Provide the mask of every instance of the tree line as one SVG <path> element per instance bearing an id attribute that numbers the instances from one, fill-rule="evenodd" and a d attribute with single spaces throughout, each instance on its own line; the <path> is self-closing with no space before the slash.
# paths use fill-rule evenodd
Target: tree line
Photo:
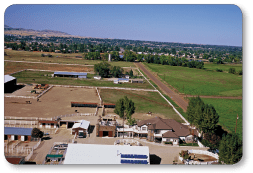
<path id="1" fill-rule="evenodd" d="M 206 104 L 202 101 L 200 97 L 195 97 L 191 98 L 186 112 L 188 121 L 189 121 L 191 126 L 194 125 L 202 133 L 202 137 L 201 141 L 205 146 L 210 147 L 211 150 L 215 149 L 219 149 L 219 161 L 220 163 L 231 164 L 237 163 L 241 159 L 242 155 L 242 142 L 238 135 L 234 132 L 230 133 L 226 133 L 220 132 L 221 130 L 218 125 L 219 120 L 219 116 L 214 107 L 210 104 Z"/>

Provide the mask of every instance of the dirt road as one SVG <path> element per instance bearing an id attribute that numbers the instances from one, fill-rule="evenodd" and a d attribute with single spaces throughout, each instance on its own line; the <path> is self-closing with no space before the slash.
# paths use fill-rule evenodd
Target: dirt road
<path id="1" fill-rule="evenodd" d="M 141 69 L 148 77 L 149 78 L 166 94 L 167 95 L 179 106 L 186 112 L 188 104 L 188 102 L 181 97 L 183 96 L 181 96 L 177 93 L 172 90 L 167 86 L 163 83 L 157 78 L 148 70 L 145 67 L 142 63 L 135 63 L 135 65 Z"/>

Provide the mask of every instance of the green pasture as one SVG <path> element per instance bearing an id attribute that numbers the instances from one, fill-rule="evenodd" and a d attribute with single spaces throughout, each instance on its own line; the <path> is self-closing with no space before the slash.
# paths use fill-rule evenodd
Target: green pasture
<path id="1" fill-rule="evenodd" d="M 167 118 L 169 118 L 174 119 L 179 122 L 183 122 L 182 120 L 163 98 L 156 92 L 133 91 L 113 90 L 105 89 L 102 89 L 100 93 L 103 101 L 106 102 L 112 103 L 116 103 L 116 101 L 125 96 L 126 96 L 130 99 L 135 103 L 136 110 L 134 111 L 137 113 L 146 113 L 150 111 L 150 112 L 163 115 Z"/>
<path id="2" fill-rule="evenodd" d="M 213 71 L 177 66 L 173 66 L 157 64 L 152 64 L 144 63 L 145 66 L 159 76 L 161 80 L 165 81 L 168 84 L 175 88 L 180 93 L 192 95 L 201 95 L 222 96 L 242 96 L 242 76 L 228 73 L 224 73 Z"/>
<path id="3" fill-rule="evenodd" d="M 227 73 L 229 72 L 229 68 L 235 68 L 236 72 L 237 73 L 242 70 L 242 64 L 230 64 L 232 63 L 228 64 L 217 64 L 206 62 L 204 64 L 204 68 L 207 70 L 211 70 L 216 71 L 216 69 L 220 69 L 224 72 L 228 72 Z"/>

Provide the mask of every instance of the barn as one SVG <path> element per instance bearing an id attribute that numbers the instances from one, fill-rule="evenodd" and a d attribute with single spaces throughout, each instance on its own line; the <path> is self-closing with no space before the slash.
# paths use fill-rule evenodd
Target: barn
<path id="1" fill-rule="evenodd" d="M 78 78 L 85 78 L 86 80 L 87 76 L 87 73 L 75 72 L 54 72 L 54 77 L 63 77 Z"/>
<path id="2" fill-rule="evenodd" d="M 72 128 L 72 135 L 76 135 L 78 137 L 84 138 L 88 135 L 89 131 L 90 122 L 85 120 L 80 120 L 80 122 L 74 124 Z"/>
<path id="3" fill-rule="evenodd" d="M 4 93 L 9 93 L 13 92 L 16 88 L 16 85 L 17 81 L 15 77 L 8 75 L 4 75 Z"/>
<path id="4" fill-rule="evenodd" d="M 109 145 L 87 144 L 68 144 L 68 146 L 63 164 L 150 164 L 149 147 L 147 146 L 138 146 L 116 145 Z"/>
<path id="5" fill-rule="evenodd" d="M 56 128 L 60 125 L 58 125 L 58 121 L 43 120 L 39 120 L 39 124 L 40 128 Z"/>
<path id="6" fill-rule="evenodd" d="M 16 140 L 27 141 L 31 141 L 31 133 L 33 128 L 25 128 L 9 127 L 4 127 L 4 140 Z"/>

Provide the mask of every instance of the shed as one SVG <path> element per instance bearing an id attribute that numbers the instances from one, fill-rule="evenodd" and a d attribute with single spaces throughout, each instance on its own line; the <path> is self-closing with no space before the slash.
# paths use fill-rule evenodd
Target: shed
<path id="1" fill-rule="evenodd" d="M 9 127 L 4 127 L 4 136 L 5 134 L 4 139 L 7 140 L 16 140 L 27 141 L 31 141 L 31 133 L 33 128 L 25 128 Z"/>
<path id="2" fill-rule="evenodd" d="M 4 93 L 14 92 L 13 91 L 15 90 L 17 81 L 15 77 L 8 75 L 4 75 Z"/>
<path id="3" fill-rule="evenodd" d="M 87 78 L 87 73 L 75 72 L 54 72 L 54 77 L 64 77 L 79 78 Z"/>
<path id="4" fill-rule="evenodd" d="M 117 145 L 107 145 L 87 144 L 68 144 L 68 148 L 65 157 L 64 164 L 149 164 L 150 161 L 149 156 L 149 147 L 147 146 L 139 146 Z"/>
<path id="5" fill-rule="evenodd" d="M 79 137 L 86 137 L 87 135 L 88 133 L 89 135 L 89 130 L 90 122 L 85 120 L 80 120 L 80 122 L 74 124 L 72 128 L 72 135 L 77 135 Z"/>

